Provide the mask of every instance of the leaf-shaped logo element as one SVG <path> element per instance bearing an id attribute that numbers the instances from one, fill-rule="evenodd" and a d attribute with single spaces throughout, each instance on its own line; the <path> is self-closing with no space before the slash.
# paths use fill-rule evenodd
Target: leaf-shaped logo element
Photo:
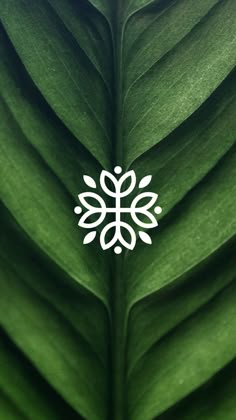
<path id="1" fill-rule="evenodd" d="M 144 188 L 150 184 L 152 177 L 151 175 L 146 175 L 148 176 L 143 177 L 141 181 L 139 183 L 139 188 Z"/>
<path id="2" fill-rule="evenodd" d="M 93 192 L 84 192 L 86 193 L 82 193 L 78 196 L 82 204 L 88 211 L 84 213 L 79 222 L 78 225 L 84 228 L 94 228 L 98 226 L 98 225 L 102 223 L 106 215 L 106 205 L 103 199 L 97 194 Z M 100 214 L 97 220 L 93 222 L 86 222 L 88 218 L 92 215 L 97 214 L 99 214 L 100 212 Z M 86 198 L 92 198 L 98 202 L 99 206 L 95 207 L 88 202 Z"/>
<path id="3" fill-rule="evenodd" d="M 91 192 L 85 192 L 78 195 L 80 201 L 85 208 L 89 210 L 93 210 L 95 212 L 93 213 L 100 212 L 106 210 L 106 205 L 103 199 L 97 193 Z M 87 198 L 91 198 L 97 201 L 99 205 L 100 206 L 96 207 L 88 202 L 87 199 Z"/>
<path id="4" fill-rule="evenodd" d="M 117 229 L 116 228 L 116 224 L 117 225 L 116 221 L 112 222 L 111 222 L 104 227 L 100 235 L 100 241 L 102 249 L 104 250 L 108 249 L 114 245 L 117 241 L 117 238 L 116 231 L 115 229 L 115 233 L 110 241 L 106 242 L 107 233 L 113 228 Z"/>
<path id="5" fill-rule="evenodd" d="M 88 187 L 89 186 L 90 188 L 94 188 L 95 190 L 96 186 L 96 183 L 93 178 L 87 175 L 84 175 L 83 177 L 84 181 Z"/>
<path id="6" fill-rule="evenodd" d="M 117 191 L 118 180 L 116 179 L 114 175 L 105 170 L 104 169 L 101 173 L 100 178 L 100 183 L 101 187 L 105 193 L 109 196 L 114 197 L 118 196 L 117 195 L 116 191 Z M 111 190 L 109 187 L 109 181 L 113 184 L 114 188 L 114 190 Z"/>
<path id="7" fill-rule="evenodd" d="M 131 216 L 134 222 L 139 226 L 145 228 L 153 228 L 157 226 L 159 226 L 158 225 L 157 221 L 152 213 L 147 210 L 152 207 L 156 201 L 158 197 L 159 196 L 155 193 L 149 192 L 145 192 L 140 194 L 134 198 L 131 204 L 130 211 Z M 144 222 L 139 219 L 137 215 L 137 213 L 139 213 L 145 215 L 149 220 L 149 222 Z M 144 198 L 149 198 L 149 201 L 144 205 L 140 207 L 137 207 L 138 202 Z"/>
<path id="8" fill-rule="evenodd" d="M 129 171 L 123 175 L 121 177 L 118 182 L 118 192 L 119 196 L 123 198 L 124 197 L 128 195 L 134 190 L 136 183 L 136 176 L 134 171 L 132 170 L 130 171 Z M 125 190 L 122 191 L 122 187 L 126 181 L 128 181 L 128 185 Z"/>
<path id="9" fill-rule="evenodd" d="M 136 176 L 134 171 L 133 170 L 129 171 L 128 172 L 121 176 L 119 180 L 116 179 L 114 175 L 113 175 L 107 171 L 103 170 L 100 176 L 100 183 L 101 187 L 105 193 L 109 196 L 116 198 L 120 197 L 121 198 L 128 195 L 132 192 L 135 187 L 136 183 Z M 128 185 L 126 189 L 122 191 L 122 187 L 126 181 L 129 181 Z M 114 186 L 113 190 L 110 189 L 109 182 Z"/>
<path id="10" fill-rule="evenodd" d="M 114 221 L 105 226 L 102 231 L 100 237 L 100 241 L 101 245 L 104 250 L 111 248 L 116 242 L 119 242 L 128 249 L 132 250 L 135 246 L 136 242 L 136 237 L 134 229 L 128 224 L 125 222 L 119 221 L 121 222 Z M 106 241 L 107 233 L 113 228 L 115 228 L 115 231 L 113 237 L 107 243 Z M 121 230 L 121 228 L 123 228 L 129 233 L 130 241 L 127 241 L 123 236 Z"/>
<path id="11" fill-rule="evenodd" d="M 84 237 L 83 244 L 88 244 L 90 243 L 95 239 L 96 235 L 96 231 L 92 231 L 90 232 Z"/>
<path id="12" fill-rule="evenodd" d="M 152 241 L 150 236 L 146 232 L 140 231 L 139 232 L 139 236 L 142 241 L 147 244 L 152 244 Z"/>
<path id="13" fill-rule="evenodd" d="M 136 237 L 134 229 L 127 223 L 125 222 L 120 222 L 120 227 L 125 229 L 129 234 L 130 238 L 130 239 L 129 243 L 124 237 L 122 234 L 121 229 L 118 230 L 118 239 L 121 244 L 128 249 L 133 250 L 136 244 Z"/>
<path id="14" fill-rule="evenodd" d="M 142 212 L 143 209 L 147 210 L 152 207 L 155 203 L 158 197 L 158 194 L 151 192 L 144 192 L 142 193 L 141 193 L 134 198 L 131 204 L 131 208 L 133 208 L 138 212 Z M 149 199 L 147 203 L 144 205 L 140 207 L 137 207 L 138 202 L 145 198 L 147 198 Z"/>

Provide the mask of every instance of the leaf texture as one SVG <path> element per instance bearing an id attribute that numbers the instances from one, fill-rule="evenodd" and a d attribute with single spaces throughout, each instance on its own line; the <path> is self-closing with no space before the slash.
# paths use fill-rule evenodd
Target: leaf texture
<path id="1" fill-rule="evenodd" d="M 0 416 L 5 420 L 37 419 L 140 420 L 235 420 L 235 395 L 236 315 L 235 310 L 236 154 L 235 143 L 236 121 L 236 2 L 232 0 L 88 0 L 0 0 L 0 190 L 1 194 L 0 281 Z M 135 250 L 114 256 L 100 248 L 95 231 L 86 233 L 77 227 L 77 217 L 73 212 L 78 194 L 97 186 L 102 169 L 109 170 L 117 165 L 135 171 L 139 187 L 158 193 L 158 204 L 162 209 L 159 226 L 149 233 L 140 232 Z"/>

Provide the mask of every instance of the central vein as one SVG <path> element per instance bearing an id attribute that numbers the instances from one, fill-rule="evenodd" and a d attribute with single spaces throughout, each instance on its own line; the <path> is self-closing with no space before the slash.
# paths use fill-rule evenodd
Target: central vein
<path id="1" fill-rule="evenodd" d="M 112 342 L 112 420 L 125 420 L 126 415 L 125 402 L 125 349 L 126 345 L 125 340 L 125 324 L 126 294 L 124 277 L 123 272 L 123 257 L 120 255 L 114 255 L 113 265 L 112 288 Z M 122 103 L 123 99 L 122 78 L 122 66 L 123 22 L 123 0 L 115 0 L 115 5 L 113 19 L 113 44 L 114 92 L 114 103 L 115 107 L 114 118 L 114 137 L 113 141 L 115 151 L 113 165 L 123 166 L 123 149 L 122 126 Z"/>

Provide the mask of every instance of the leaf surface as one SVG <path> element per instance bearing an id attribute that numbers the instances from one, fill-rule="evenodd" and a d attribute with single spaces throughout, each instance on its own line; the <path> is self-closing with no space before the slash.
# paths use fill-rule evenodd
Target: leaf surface
<path id="1" fill-rule="evenodd" d="M 236 160 L 235 140 L 236 84 L 236 4 L 234 0 L 80 0 L 1 0 L 0 5 L 0 190 L 1 196 L 0 293 L 0 410 L 5 419 L 35 419 L 148 420 L 152 419 L 169 420 L 235 420 L 234 390 L 235 354 L 235 297 L 235 241 L 236 223 L 235 210 Z M 159 226 L 149 231 L 137 227 L 137 244 L 135 250 L 113 254 L 113 249 L 104 252 L 99 244 L 100 228 L 86 231 L 77 226 L 79 215 L 74 213 L 78 195 L 91 190 L 101 195 L 108 205 L 107 192 L 111 188 L 113 169 L 121 165 L 124 184 L 122 191 L 134 189 L 131 199 L 143 193 L 136 203 L 149 191 L 153 200 L 157 197 L 163 212 L 154 214 Z M 100 184 L 101 170 L 105 186 L 103 192 Z"/>

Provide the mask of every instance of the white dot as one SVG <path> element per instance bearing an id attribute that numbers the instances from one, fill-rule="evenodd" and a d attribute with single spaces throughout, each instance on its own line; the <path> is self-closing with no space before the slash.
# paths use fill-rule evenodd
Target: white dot
<path id="1" fill-rule="evenodd" d="M 116 166 L 114 169 L 114 171 L 116 174 L 120 174 L 122 172 L 122 168 L 120 166 Z"/>
<path id="2" fill-rule="evenodd" d="M 123 249 L 119 246 L 117 246 L 114 248 L 114 252 L 117 254 L 121 254 L 122 250 Z"/>
<path id="3" fill-rule="evenodd" d="M 80 214 L 82 212 L 82 208 L 80 206 L 76 206 L 74 209 L 74 213 L 76 214 Z"/>
<path id="4" fill-rule="evenodd" d="M 157 206 L 157 208 L 156 206 L 154 210 L 156 214 L 161 214 L 162 210 L 163 209 L 159 206 Z"/>

